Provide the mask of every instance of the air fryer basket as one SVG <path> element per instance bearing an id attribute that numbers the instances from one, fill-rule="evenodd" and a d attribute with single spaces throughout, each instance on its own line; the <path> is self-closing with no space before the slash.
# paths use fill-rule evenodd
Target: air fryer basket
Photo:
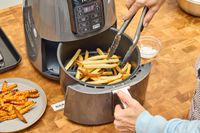
<path id="1" fill-rule="evenodd" d="M 119 104 L 119 99 L 112 93 L 116 90 L 129 87 L 128 91 L 131 95 L 133 97 L 138 100 L 142 104 L 145 99 L 146 90 L 148 82 L 148 79 L 151 68 L 151 63 L 144 65 L 140 65 L 140 54 L 138 48 L 136 48 L 132 55 L 130 59 L 130 63 L 136 63 L 137 67 L 134 70 L 129 78 L 117 84 L 111 85 L 91 85 L 76 79 L 70 72 L 65 70 L 66 61 L 70 59 L 75 53 L 79 48 L 83 50 L 83 53 L 86 49 L 90 51 L 95 51 L 97 47 L 105 51 L 107 51 L 110 46 L 117 31 L 116 29 L 112 28 L 96 36 L 91 37 L 83 40 L 73 42 L 61 43 L 58 48 L 57 55 L 60 67 L 60 77 L 61 89 L 65 94 L 65 106 L 64 113 L 66 117 L 70 120 L 77 123 L 87 125 L 97 125 L 112 122 L 114 119 L 114 108 L 116 104 Z M 126 52 L 132 43 L 132 41 L 128 36 L 124 35 L 122 37 L 121 43 L 119 47 L 116 52 L 116 55 L 123 57 Z"/>
<path id="2" fill-rule="evenodd" d="M 72 85 L 73 84 L 77 83 L 77 82 L 86 86 L 91 86 L 94 88 L 104 88 L 107 86 L 111 86 L 109 85 L 96 85 L 88 84 L 79 80 L 75 78 L 74 74 L 75 70 L 73 69 L 71 69 L 67 71 L 64 68 L 65 64 L 72 58 L 75 53 L 79 48 L 82 49 L 83 52 L 85 52 L 85 50 L 92 51 L 96 51 L 97 48 L 99 48 L 103 50 L 103 51 L 107 51 L 111 45 L 116 33 L 117 33 L 117 30 L 113 28 L 110 29 L 96 36 L 92 37 L 86 39 L 73 42 L 69 42 L 60 44 L 58 50 L 58 59 L 61 66 L 61 70 L 60 73 L 62 78 L 63 73 L 67 75 L 67 82 L 61 80 L 61 85 L 62 87 L 64 83 L 65 84 L 64 86 Z M 136 66 L 133 70 L 132 68 L 132 73 L 130 77 L 125 80 L 128 80 L 135 75 L 138 70 L 138 69 L 140 66 L 140 53 L 138 47 L 137 47 L 131 56 L 129 60 L 130 63 L 134 65 L 131 66 Z M 120 56 L 123 58 L 129 47 L 132 43 L 130 38 L 126 35 L 123 35 L 122 39 L 121 40 L 120 45 L 116 52 L 116 55 Z M 123 81 L 119 83 L 117 84 L 124 84 Z M 64 90 L 63 90 L 64 92 L 66 91 Z"/>

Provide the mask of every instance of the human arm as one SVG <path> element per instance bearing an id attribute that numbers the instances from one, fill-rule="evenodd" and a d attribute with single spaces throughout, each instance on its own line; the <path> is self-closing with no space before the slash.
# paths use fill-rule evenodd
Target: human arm
<path id="1" fill-rule="evenodd" d="M 117 93 L 121 100 L 128 105 L 128 108 L 124 109 L 123 109 L 118 105 L 116 106 L 114 116 L 115 114 L 115 119 L 114 123 L 117 130 L 121 132 L 129 132 L 146 133 L 200 133 L 200 121 L 191 121 L 179 119 L 173 119 L 168 121 L 164 118 L 162 116 L 156 115 L 158 116 L 153 116 L 149 113 L 135 100 L 128 95 L 124 93 L 119 91 Z"/>

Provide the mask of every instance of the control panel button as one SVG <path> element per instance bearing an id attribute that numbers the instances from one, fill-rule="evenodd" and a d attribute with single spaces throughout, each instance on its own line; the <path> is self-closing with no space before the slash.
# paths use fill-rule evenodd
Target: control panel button
<path id="1" fill-rule="evenodd" d="M 100 26 L 100 23 L 98 23 L 92 26 L 93 30 L 96 29 L 100 28 L 101 24 Z"/>
<path id="2" fill-rule="evenodd" d="M 98 13 L 95 13 L 90 16 L 93 18 L 97 18 L 99 16 Z"/>
<path id="3" fill-rule="evenodd" d="M 100 18 L 96 18 L 98 19 L 95 19 L 91 22 L 94 24 L 96 24 L 100 22 Z"/>
<path id="4" fill-rule="evenodd" d="M 84 28 L 82 28 L 81 31 L 82 33 L 87 32 L 91 29 L 88 27 Z"/>
<path id="5" fill-rule="evenodd" d="M 74 20 L 73 22 L 75 23 L 73 31 L 78 35 L 78 34 L 82 35 L 83 34 L 92 32 L 100 29 L 104 27 L 105 21 L 103 9 L 103 0 L 87 0 L 87 2 L 79 3 L 81 1 L 77 0 L 79 4 L 75 3 L 74 5 L 76 6 L 73 8 L 74 14 Z"/>
<path id="6" fill-rule="evenodd" d="M 78 11 L 81 11 L 83 9 L 80 7 L 79 6 Z"/>
<path id="7" fill-rule="evenodd" d="M 89 17 L 88 16 L 84 16 L 86 17 L 79 18 L 79 22 L 84 22 L 89 20 Z"/>
<path id="8" fill-rule="evenodd" d="M 81 15 L 82 17 L 83 13 L 78 13 L 80 17 Z"/>
<path id="9" fill-rule="evenodd" d="M 89 22 L 82 22 L 84 23 L 80 23 L 79 26 L 82 27 L 80 28 L 85 27 L 89 25 Z"/>
<path id="10" fill-rule="evenodd" d="M 34 37 L 37 38 L 38 35 L 36 29 L 35 28 L 31 29 L 33 30 Z"/>

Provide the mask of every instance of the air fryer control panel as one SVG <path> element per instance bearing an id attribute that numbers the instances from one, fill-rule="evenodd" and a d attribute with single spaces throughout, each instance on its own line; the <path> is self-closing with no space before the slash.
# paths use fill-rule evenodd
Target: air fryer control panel
<path id="1" fill-rule="evenodd" d="M 72 30 L 72 32 L 76 34 L 81 35 L 99 30 L 103 28 L 105 24 L 104 12 L 103 5 L 103 0 L 67 0 L 71 2 L 68 2 L 70 7 L 69 8 L 70 18 Z"/>

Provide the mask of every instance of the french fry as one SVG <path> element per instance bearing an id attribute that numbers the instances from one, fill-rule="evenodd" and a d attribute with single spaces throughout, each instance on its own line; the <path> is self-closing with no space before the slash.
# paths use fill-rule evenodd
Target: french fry
<path id="1" fill-rule="evenodd" d="M 2 87 L 2 91 L 5 91 L 7 87 L 8 82 L 6 81 L 4 81 Z"/>
<path id="2" fill-rule="evenodd" d="M 79 70 L 78 72 L 78 69 L 81 69 L 82 65 L 81 63 L 76 63 L 78 64 L 78 68 L 76 73 L 76 76 L 74 76 L 78 79 L 81 79 L 81 74 Z M 79 61 L 83 61 L 83 56 L 81 55 L 79 55 Z M 86 52 L 88 52 L 87 50 Z"/>
<path id="3" fill-rule="evenodd" d="M 78 49 L 74 56 L 72 58 L 65 67 L 66 70 L 68 70 L 72 65 L 78 57 L 80 55 L 81 51 L 81 49 Z"/>
<path id="4" fill-rule="evenodd" d="M 95 84 L 103 84 L 111 82 L 122 77 L 122 74 L 119 74 L 115 76 L 110 78 L 97 80 L 93 81 L 89 81 L 86 83 Z"/>
<path id="5" fill-rule="evenodd" d="M 96 51 L 97 51 L 99 55 L 105 55 L 103 51 L 99 48 L 97 48 Z"/>
<path id="6" fill-rule="evenodd" d="M 123 80 L 129 77 L 131 74 L 123 74 L 122 77 Z"/>
<path id="7" fill-rule="evenodd" d="M 70 61 L 69 62 L 66 67 L 69 69 L 72 65 L 78 65 L 74 67 L 76 68 L 77 67 L 76 73 L 74 74 L 76 78 L 84 82 L 86 82 L 90 84 L 114 84 L 119 82 L 127 78 L 131 75 L 132 66 L 133 62 L 130 65 L 129 61 L 123 68 L 120 68 L 119 63 L 120 65 L 120 57 L 115 55 L 108 59 L 107 57 L 107 53 L 105 53 L 99 48 L 96 49 L 96 50 L 99 55 L 91 56 L 89 58 L 89 53 L 86 49 L 85 54 L 83 59 L 80 54 L 81 50 L 79 49 Z M 77 58 L 73 59 L 75 56 Z M 76 61 L 75 62 L 75 63 L 72 62 Z M 1 98 L 1 93 L 0 96 Z"/>
<path id="8" fill-rule="evenodd" d="M 13 84 L 9 86 L 2 91 L 4 92 L 5 91 L 9 91 L 17 87 L 17 84 Z"/>
<path id="9" fill-rule="evenodd" d="M 93 77 L 100 77 L 102 75 L 100 74 L 89 73 L 86 69 L 85 71 L 81 69 L 77 70 L 80 71 L 83 76 L 86 76 L 90 78 Z"/>
<path id="10" fill-rule="evenodd" d="M 30 104 L 24 108 L 20 110 L 20 113 L 23 114 L 27 113 L 36 103 L 34 102 Z"/>
<path id="11" fill-rule="evenodd" d="M 122 70 L 118 65 L 115 69 L 120 73 L 123 74 Z"/>
<path id="12" fill-rule="evenodd" d="M 109 48 L 107 51 L 107 53 L 109 53 L 111 49 Z"/>
<path id="13" fill-rule="evenodd" d="M 101 64 L 114 63 L 119 63 L 120 62 L 119 59 L 109 59 L 107 60 L 91 60 L 93 61 L 87 60 L 83 61 L 80 63 L 84 65 L 97 64 Z"/>
<path id="14" fill-rule="evenodd" d="M 100 60 L 107 59 L 107 55 L 96 55 L 98 56 L 93 56 L 88 58 L 87 60 Z M 110 58 L 113 59 L 119 59 L 119 57 L 115 55 L 114 55 Z"/>
<path id="15" fill-rule="evenodd" d="M 89 58 L 89 53 L 86 49 L 84 60 L 85 58 L 85 60 Z"/>
<path id="16" fill-rule="evenodd" d="M 78 79 L 81 79 L 81 75 L 80 71 L 77 71 L 76 74 L 76 76 L 74 76 Z"/>
<path id="17" fill-rule="evenodd" d="M 126 63 L 126 64 L 122 69 L 122 73 L 125 73 L 128 67 L 128 64 L 130 63 Z"/>
<path id="18" fill-rule="evenodd" d="M 23 116 L 15 107 L 14 105 L 13 108 L 18 118 L 25 123 L 27 123 L 27 121 Z"/>
<path id="19" fill-rule="evenodd" d="M 79 61 L 83 61 L 83 56 L 81 55 L 79 55 L 78 58 Z"/>
<path id="20" fill-rule="evenodd" d="M 107 84 L 110 85 L 115 84 L 122 81 L 122 78 L 115 80 Z"/>
<path id="21" fill-rule="evenodd" d="M 90 73 L 94 74 L 96 74 L 102 69 L 95 69 L 95 70 Z M 85 82 L 86 81 L 91 77 L 86 77 L 88 76 L 84 77 L 81 81 Z"/>
<path id="22" fill-rule="evenodd" d="M 114 75 L 117 75 L 117 72 L 115 68 L 113 68 L 113 71 Z"/>
<path id="23" fill-rule="evenodd" d="M 119 76 L 117 75 L 112 76 L 114 75 L 110 76 L 101 76 L 97 78 L 90 78 L 94 81 L 101 80 L 111 79 L 115 78 L 114 79 Z"/>
<path id="24" fill-rule="evenodd" d="M 127 69 L 126 74 L 130 74 L 131 72 L 131 64 L 128 64 L 128 65 Z"/>
<path id="25" fill-rule="evenodd" d="M 13 115 L 8 115 L 1 117 L 0 118 L 0 122 L 2 122 L 8 120 L 14 119 L 18 116 L 15 114 Z"/>
<path id="26" fill-rule="evenodd" d="M 94 68 L 92 69 L 99 68 L 106 68 L 106 69 L 110 68 L 114 68 L 119 64 L 91 64 L 87 65 L 83 65 L 85 66 L 83 67 L 87 69 L 88 68 Z"/>

